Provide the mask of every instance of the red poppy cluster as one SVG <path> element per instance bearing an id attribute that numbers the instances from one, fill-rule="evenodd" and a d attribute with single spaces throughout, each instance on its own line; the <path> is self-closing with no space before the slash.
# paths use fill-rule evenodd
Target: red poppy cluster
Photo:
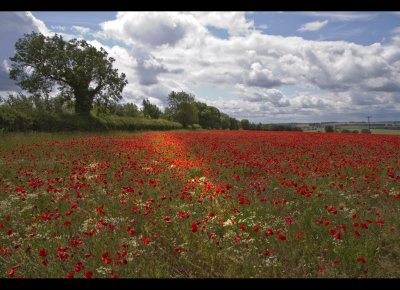
<path id="1" fill-rule="evenodd" d="M 265 275 L 273 264 L 275 276 L 281 266 L 283 278 L 287 275 L 290 261 L 304 261 L 303 277 L 370 276 L 380 271 L 378 250 L 385 239 L 395 242 L 398 235 L 398 202 L 400 195 L 400 137 L 385 135 L 333 134 L 290 132 L 226 131 L 204 131 L 200 132 L 156 132 L 108 137 L 101 136 L 18 146 L 10 150 L 0 149 L 0 269 L 2 277 L 47 277 L 92 278 L 143 277 L 146 269 L 176 265 L 177 269 L 195 264 L 200 256 L 206 261 L 215 261 L 214 256 L 226 257 L 226 266 L 239 276 L 244 263 L 249 263 L 248 276 Z"/>

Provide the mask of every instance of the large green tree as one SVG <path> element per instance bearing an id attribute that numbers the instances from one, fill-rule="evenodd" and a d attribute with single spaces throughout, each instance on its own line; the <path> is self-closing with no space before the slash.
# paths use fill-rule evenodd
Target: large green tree
<path id="1" fill-rule="evenodd" d="M 21 88 L 35 95 L 49 98 L 50 93 L 58 90 L 59 94 L 74 101 L 76 113 L 88 115 L 94 103 L 100 105 L 105 105 L 116 102 L 122 98 L 121 93 L 127 82 L 124 73 L 118 74 L 118 70 L 113 68 L 113 63 L 116 59 L 111 58 L 103 48 L 97 49 L 84 40 L 73 39 L 65 42 L 62 37 L 56 34 L 50 38 L 38 33 L 33 32 L 30 34 L 26 34 L 15 43 L 16 55 L 9 59 L 12 61 L 10 74 L 10 78 L 16 81 Z"/>

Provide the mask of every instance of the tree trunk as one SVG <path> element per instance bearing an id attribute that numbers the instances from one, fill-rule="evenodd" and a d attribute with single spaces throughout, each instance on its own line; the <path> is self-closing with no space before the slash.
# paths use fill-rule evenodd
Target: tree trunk
<path id="1" fill-rule="evenodd" d="M 75 99 L 75 111 L 77 114 L 84 115 L 89 115 L 92 108 L 92 106 L 93 98 L 88 90 L 76 89 L 75 91 L 74 89 Z"/>

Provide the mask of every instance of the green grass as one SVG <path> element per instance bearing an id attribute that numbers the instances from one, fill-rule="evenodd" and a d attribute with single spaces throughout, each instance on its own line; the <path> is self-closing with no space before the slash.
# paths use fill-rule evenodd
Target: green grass
<path id="1" fill-rule="evenodd" d="M 372 134 L 385 134 L 396 135 L 400 135 L 400 130 L 383 129 L 371 129 Z"/>

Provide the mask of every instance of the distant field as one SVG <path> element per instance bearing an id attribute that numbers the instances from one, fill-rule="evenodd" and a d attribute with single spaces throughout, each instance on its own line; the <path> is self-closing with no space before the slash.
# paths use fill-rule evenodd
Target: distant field
<path id="1" fill-rule="evenodd" d="M 372 133 L 375 134 L 387 134 L 396 135 L 400 135 L 400 130 L 396 130 L 382 129 L 371 129 Z"/>
<path id="2" fill-rule="evenodd" d="M 385 134 L 396 135 L 400 135 L 400 130 L 382 129 L 371 129 L 372 134 Z M 337 127 L 336 129 L 340 131 L 344 129 L 351 130 L 349 131 L 358 130 L 360 133 L 362 129 L 366 129 L 366 127 L 354 126 L 347 126 L 343 127 Z M 323 127 L 321 128 L 316 129 L 309 127 L 301 127 L 304 133 L 305 132 L 325 132 Z"/>

